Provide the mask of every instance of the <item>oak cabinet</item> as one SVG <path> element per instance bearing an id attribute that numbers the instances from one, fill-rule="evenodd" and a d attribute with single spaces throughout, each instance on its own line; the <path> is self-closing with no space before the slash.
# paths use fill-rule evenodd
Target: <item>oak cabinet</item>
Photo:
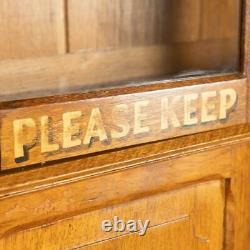
<path id="1" fill-rule="evenodd" d="M 250 177 L 249 77 L 250 68 L 249 51 L 250 3 L 246 0 L 175 0 L 54 0 L 1 0 L 0 5 L 0 183 L 0 250 L 59 250 L 63 249 L 144 250 L 247 250 L 250 238 L 250 189 L 248 184 Z"/>

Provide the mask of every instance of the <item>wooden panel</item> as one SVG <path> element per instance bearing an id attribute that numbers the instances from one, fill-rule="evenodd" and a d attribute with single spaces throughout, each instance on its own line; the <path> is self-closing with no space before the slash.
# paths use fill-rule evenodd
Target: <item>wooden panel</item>
<path id="1" fill-rule="evenodd" d="M 27 0 L 0 0 L 0 32 L 1 36 L 0 43 L 0 59 L 5 59 L 22 58 L 43 56 L 56 55 L 54 54 L 65 52 L 64 43 L 65 43 L 64 26 L 64 7 L 63 0 L 37 0 L 33 1 Z"/>
<path id="2" fill-rule="evenodd" d="M 233 174 L 230 185 L 229 184 L 227 211 L 226 211 L 228 216 L 226 225 L 228 229 L 225 246 L 227 250 L 233 249 L 238 250 L 247 249 L 249 245 L 250 233 L 250 213 L 247 211 L 250 211 L 250 190 L 249 186 L 250 172 L 250 144 L 249 139 L 247 142 L 236 145 L 232 148 L 233 162 L 234 166 L 236 166 L 236 170 Z"/>
<path id="3" fill-rule="evenodd" d="M 225 188 L 224 183 L 220 184 L 215 182 L 209 186 L 204 185 L 200 185 L 197 189 L 194 212 L 193 216 L 195 228 L 195 234 L 197 239 L 196 244 L 196 249 L 202 250 L 213 249 L 222 249 L 222 245 L 224 240 L 224 227 L 224 219 L 225 197 Z M 209 240 L 213 238 L 213 241 Z M 212 208 L 213 212 L 210 211 Z"/>
<path id="4" fill-rule="evenodd" d="M 173 76 L 180 77 L 209 74 L 221 72 L 233 72 L 238 69 L 239 59 L 239 1 L 224 0 L 217 4 L 213 1 L 191 0 L 180 0 L 176 1 L 162 0 L 142 0 L 131 1 L 113 0 L 109 1 L 101 0 L 71 0 L 67 1 L 39 0 L 35 1 L 27 0 L 21 2 L 17 0 L 3 0 L 0 4 L 0 32 L 3 37 L 0 42 L 0 59 L 16 59 L 14 60 L 1 60 L 0 65 L 0 101 L 12 100 L 45 96 L 49 95 L 84 91 L 128 84 L 169 78 Z M 55 56 L 66 52 L 79 52 L 62 56 Z M 213 20 L 220 25 L 209 25 Z M 204 36 L 210 33 L 209 37 Z"/>
<path id="5" fill-rule="evenodd" d="M 69 37 L 70 51 L 75 51 L 87 49 L 99 49 L 138 46 L 144 46 L 167 43 L 173 41 L 177 41 L 181 42 L 188 41 L 194 41 L 199 39 L 200 0 L 194 0 L 169 1 L 163 0 L 130 0 L 126 1 L 120 0 L 113 0 L 108 2 L 104 0 L 68 0 L 69 19 Z M 79 33 L 79 24 L 82 30 Z"/>
<path id="6" fill-rule="evenodd" d="M 165 29 L 164 12 L 166 9 L 167 1 L 163 0 L 148 0 L 144 1 L 138 0 L 130 1 L 116 0 L 112 0 L 108 2 L 105 0 L 68 0 L 69 19 L 69 37 L 70 51 L 77 51 L 83 49 L 99 49 L 137 46 L 148 45 L 152 45 L 160 41 L 164 40 L 164 32 L 159 32 Z M 81 32 L 79 32 L 79 24 L 81 27 Z"/>
<path id="7" fill-rule="evenodd" d="M 203 74 L 214 73 L 214 67 L 224 67 L 228 64 L 228 60 L 232 55 L 233 60 L 238 60 L 238 51 L 234 51 L 235 44 L 234 40 L 223 40 L 223 51 L 222 45 L 215 42 L 205 41 L 198 44 L 194 42 L 186 44 L 180 43 L 170 46 L 154 46 L 129 48 L 101 51 L 91 51 L 46 58 L 4 61 L 0 62 L 0 101 L 17 100 L 17 99 L 56 95 L 60 94 L 82 92 L 99 89 L 107 87 L 123 86 L 136 83 L 140 80 L 144 82 L 145 78 L 150 79 L 172 73 L 177 73 L 183 70 L 187 70 L 186 74 L 179 74 L 175 77 L 184 77 Z M 193 68 L 201 68 L 201 60 L 204 71 L 192 72 Z M 222 52 L 223 56 L 218 60 L 217 55 L 218 51 Z M 228 51 L 233 51 L 233 53 L 228 53 Z M 210 53 L 206 53 L 209 49 Z"/>
<path id="8" fill-rule="evenodd" d="M 167 42 L 196 42 L 197 46 L 200 39 L 200 27 L 202 20 L 201 18 L 203 14 L 202 9 L 202 4 L 201 0 L 178 0 L 172 1 L 166 0 L 170 3 L 165 10 L 163 15 L 167 20 L 166 24 L 167 28 Z M 218 15 L 215 12 L 214 15 Z M 165 13 L 170 12 L 167 14 Z"/>
<path id="9" fill-rule="evenodd" d="M 246 80 L 241 80 L 230 81 L 204 85 L 196 85 L 183 88 L 176 88 L 138 94 L 133 94 L 91 99 L 65 103 L 43 105 L 2 111 L 1 148 L 2 169 L 14 168 L 79 155 L 153 141 L 235 125 L 246 122 Z"/>
<path id="10" fill-rule="evenodd" d="M 119 248 L 126 249 L 143 249 L 148 250 L 152 249 L 173 250 L 171 249 L 190 250 L 196 249 L 205 250 L 209 249 L 218 250 L 222 249 L 223 237 L 223 218 L 224 198 L 223 189 L 220 189 L 219 183 L 214 183 L 214 185 L 202 185 L 197 188 L 198 193 L 196 199 L 197 204 L 194 210 L 195 215 L 194 220 L 198 221 L 203 231 L 210 231 L 211 234 L 200 234 L 199 229 L 197 231 L 197 226 L 196 222 L 190 221 L 177 221 L 169 225 L 163 225 L 159 227 L 153 227 L 143 239 L 135 235 L 130 235 L 117 239 L 81 248 L 82 249 L 93 249 L 97 250 L 101 249 L 106 250 L 114 250 Z M 217 204 L 217 209 L 214 209 L 212 204 Z M 206 198 L 208 202 L 204 202 Z M 214 193 L 215 197 L 212 197 Z M 196 211 L 196 209 L 200 210 Z M 203 213 L 199 214 L 199 212 Z"/>
<path id="11" fill-rule="evenodd" d="M 22 230 L 7 237 L 2 243 L 4 242 L 6 246 L 18 246 L 19 242 L 23 241 L 28 242 L 17 249 L 33 249 L 35 244 L 39 249 L 71 249 L 78 246 L 93 244 L 93 243 L 107 240 L 127 234 L 128 232 L 106 232 L 102 231 L 101 226 L 103 220 L 109 220 L 113 221 L 115 215 L 124 221 L 141 219 L 143 221 L 150 220 L 150 227 L 156 226 L 160 224 L 174 222 L 177 220 L 189 220 L 190 213 L 193 209 L 195 189 L 193 186 L 179 191 L 162 194 L 128 203 L 91 212 L 80 215 L 48 224 L 45 226 L 31 228 L 27 230 Z M 156 208 L 159 209 L 159 213 L 154 213 Z"/>
<path id="12" fill-rule="evenodd" d="M 206 40 L 228 38 L 233 38 L 239 42 L 240 10 L 240 0 L 223 0 L 219 1 L 215 0 L 208 1 L 204 0 L 179 0 L 175 1 L 163 0 L 128 0 L 130 1 L 114 0 L 108 2 L 104 0 L 68 0 L 69 19 L 69 37 L 70 51 L 75 51 L 87 49 L 100 49 L 121 47 L 142 46 L 162 43 L 195 41 L 199 44 L 199 40 Z M 79 33 L 79 25 L 81 25 L 81 30 Z"/>
<path id="13" fill-rule="evenodd" d="M 74 215 L 100 208 L 145 197 L 147 195 L 158 193 L 185 186 L 196 181 L 206 181 L 212 178 L 224 179 L 231 177 L 232 168 L 231 153 L 230 148 L 220 148 L 216 150 L 203 152 L 196 155 L 192 155 L 169 161 L 162 161 L 140 165 L 123 171 L 113 171 L 109 174 L 103 175 L 93 178 L 86 178 L 87 176 L 72 178 L 67 178 L 63 180 L 51 181 L 52 177 L 37 183 L 27 180 L 27 185 L 17 184 L 2 191 L 0 199 L 0 214 L 4 214 L 5 216 L 0 217 L 0 237 L 16 232 L 28 227 L 51 223 L 56 220 L 60 220 L 66 217 L 68 218 Z M 21 178 L 17 175 L 11 175 L 12 183 Z M 2 176 L 1 181 L 2 189 L 6 186 L 4 180 L 6 176 Z M 30 172 L 26 172 L 30 176 Z"/>
<path id="14" fill-rule="evenodd" d="M 224 0 L 226 1 L 210 0 L 212 1 L 202 0 L 202 9 L 201 34 L 201 40 L 216 40 L 218 45 L 220 47 L 221 55 L 218 53 L 216 57 L 217 61 L 223 60 L 223 56 L 227 58 L 228 63 L 225 66 L 225 70 L 232 70 L 232 65 L 240 65 L 240 56 L 233 56 L 233 54 L 236 55 L 239 53 L 240 47 L 240 37 L 241 33 L 239 28 L 241 24 L 241 15 L 240 17 L 241 9 L 241 0 Z M 231 48 L 230 53 L 224 46 L 224 41 L 226 38 L 233 39 L 233 44 L 234 44 Z M 225 51 L 225 54 L 222 52 Z"/>
<path id="15" fill-rule="evenodd" d="M 124 249 L 135 249 L 131 247 L 141 245 L 141 249 L 151 249 L 156 243 L 157 249 L 161 249 L 168 242 L 169 249 L 173 249 L 169 246 L 178 246 L 182 249 L 194 249 L 194 245 L 199 244 L 201 250 L 203 246 L 209 247 L 220 250 L 222 245 L 223 225 L 224 197 L 224 189 L 223 185 L 219 180 L 210 182 L 186 188 L 173 192 L 161 194 L 132 202 L 84 214 L 39 227 L 34 227 L 27 230 L 24 229 L 3 239 L 0 243 L 1 249 L 45 249 L 55 250 L 64 248 L 69 249 L 81 246 L 86 246 L 86 249 L 117 249 L 123 246 Z M 103 232 L 101 228 L 101 224 L 103 220 L 113 220 L 114 216 L 117 216 L 124 221 L 133 220 L 150 220 L 149 229 L 144 237 L 139 237 L 135 234 L 126 235 L 130 232 Z M 182 238 L 186 240 L 185 244 L 176 237 L 181 232 Z M 200 227 L 205 230 L 201 236 Z M 210 209 L 216 204 L 216 209 Z M 207 241 L 203 240 L 207 236 Z M 157 208 L 157 213 L 154 212 Z"/>
<path id="16" fill-rule="evenodd" d="M 241 18 L 240 16 L 241 10 L 240 11 L 241 5 L 241 0 L 226 0 L 222 1 L 214 0 L 202 0 L 202 10 L 203 16 L 202 14 L 201 29 L 201 38 L 207 40 L 212 39 L 235 38 L 235 40 L 239 42 L 240 38 L 240 30 L 239 30 Z"/>

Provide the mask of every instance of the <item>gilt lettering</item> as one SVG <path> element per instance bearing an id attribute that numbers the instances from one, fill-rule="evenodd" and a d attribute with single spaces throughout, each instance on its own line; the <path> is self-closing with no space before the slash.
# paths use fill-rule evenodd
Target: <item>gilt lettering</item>
<path id="1" fill-rule="evenodd" d="M 197 126 L 205 126 L 210 123 L 219 123 L 228 119 L 236 107 L 238 98 L 237 93 L 234 88 L 229 88 L 216 91 L 209 91 L 198 93 L 191 93 L 177 96 L 171 95 L 162 96 L 157 102 L 151 98 L 147 98 L 125 103 L 117 103 L 112 106 L 107 107 L 96 104 L 88 107 L 87 111 L 83 108 L 55 114 L 55 116 L 44 114 L 37 118 L 26 117 L 22 119 L 13 120 L 14 152 L 15 161 L 18 162 L 28 160 L 28 153 L 34 147 L 39 147 L 40 154 L 55 154 L 58 152 L 79 148 L 83 151 L 96 145 L 109 145 L 117 141 L 131 140 L 129 138 L 137 138 L 146 137 L 153 133 L 163 135 L 170 132 Z"/>

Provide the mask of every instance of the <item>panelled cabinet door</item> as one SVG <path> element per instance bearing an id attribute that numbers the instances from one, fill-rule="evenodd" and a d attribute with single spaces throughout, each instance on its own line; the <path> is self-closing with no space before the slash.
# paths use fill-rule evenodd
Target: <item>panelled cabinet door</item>
<path id="1" fill-rule="evenodd" d="M 223 231 L 225 200 L 225 190 L 224 183 L 220 181 L 212 181 L 169 192 L 160 194 L 115 206 L 86 213 L 59 221 L 55 223 L 49 224 L 45 227 L 37 227 L 27 230 L 23 230 L 2 240 L 0 244 L 1 249 L 17 249 L 21 250 L 30 249 L 48 249 L 52 250 L 63 249 L 90 249 L 96 250 L 136 249 L 145 250 L 150 249 L 169 250 L 174 249 L 183 250 L 208 249 L 221 250 L 223 242 Z M 142 221 L 144 226 L 137 225 L 134 232 L 117 232 L 113 231 L 107 232 L 103 231 L 101 226 L 103 221 L 108 220 L 113 221 L 117 215 L 117 221 L 121 220 L 126 224 L 129 220 Z M 118 228 L 122 228 L 119 223 Z"/>
<path id="2" fill-rule="evenodd" d="M 182 250 L 205 249 L 211 249 L 218 250 L 222 249 L 223 239 L 223 229 L 224 193 L 223 183 L 217 182 L 203 184 L 172 193 L 168 194 L 164 194 L 154 197 L 150 197 L 140 203 L 145 203 L 147 210 L 144 211 L 145 208 L 140 206 L 130 208 L 130 204 L 126 204 L 125 209 L 131 209 L 130 213 L 138 211 L 138 218 L 144 218 L 139 213 L 145 213 L 146 217 L 152 222 L 144 238 L 138 235 L 138 233 L 130 234 L 96 243 L 88 246 L 84 246 L 80 249 L 102 250 L 119 249 L 134 249 L 149 250 L 154 249 L 165 250 L 178 249 Z M 125 210 L 122 216 L 127 217 Z M 153 220 L 158 220 L 159 225 Z M 154 213 L 158 218 L 154 218 Z M 157 208 L 157 213 L 154 212 Z"/>

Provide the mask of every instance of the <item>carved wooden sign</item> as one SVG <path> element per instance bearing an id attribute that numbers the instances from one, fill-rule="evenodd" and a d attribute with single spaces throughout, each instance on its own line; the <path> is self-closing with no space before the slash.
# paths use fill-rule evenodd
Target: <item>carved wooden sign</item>
<path id="1" fill-rule="evenodd" d="M 63 103 L 42 105 L 1 111 L 1 169 L 13 168 L 96 152 L 164 139 L 225 127 L 246 122 L 246 80 L 234 80 L 230 81 L 198 85 L 132 94 L 122 95 Z"/>

